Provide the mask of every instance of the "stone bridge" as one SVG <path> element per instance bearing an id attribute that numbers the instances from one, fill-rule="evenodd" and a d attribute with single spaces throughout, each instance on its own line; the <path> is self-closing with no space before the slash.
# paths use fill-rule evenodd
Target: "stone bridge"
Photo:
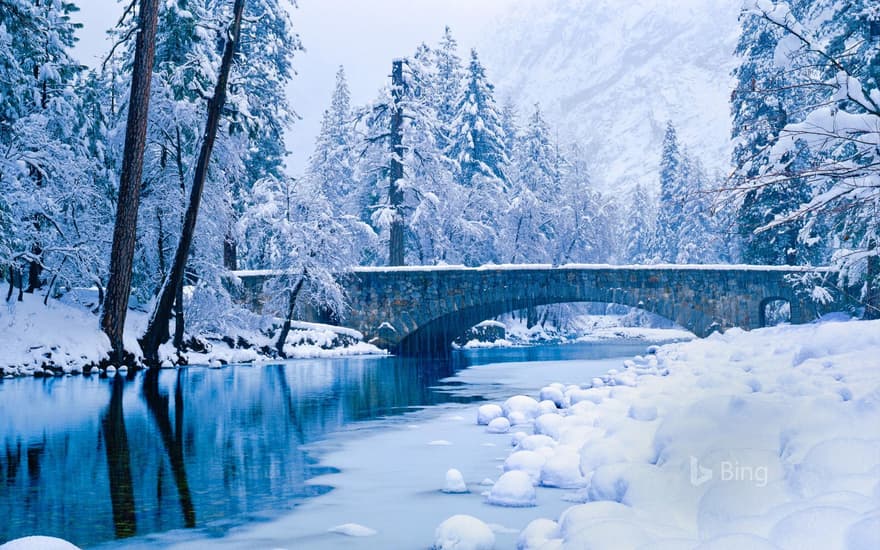
<path id="1" fill-rule="evenodd" d="M 824 269 L 774 266 L 677 265 L 634 266 L 586 265 L 553 267 L 544 264 L 471 268 L 439 266 L 383 268 L 359 268 L 341 278 L 349 300 L 349 309 L 339 318 L 339 324 L 359 330 L 367 341 L 401 354 L 441 354 L 447 351 L 452 340 L 479 322 L 512 311 L 534 306 L 571 302 L 594 302 L 619 304 L 639 308 L 667 318 L 702 337 L 714 331 L 735 327 L 750 329 L 765 326 L 765 306 L 772 300 L 789 301 L 791 323 L 806 323 L 816 317 L 816 306 L 795 292 L 785 275 Z M 239 272 L 248 302 L 260 310 L 262 285 L 272 274 L 268 272 Z"/>

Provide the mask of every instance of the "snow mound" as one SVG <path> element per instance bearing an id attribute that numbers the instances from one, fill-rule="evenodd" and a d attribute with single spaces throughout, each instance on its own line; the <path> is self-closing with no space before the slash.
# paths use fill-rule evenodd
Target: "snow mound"
<path id="1" fill-rule="evenodd" d="M 446 473 L 443 492 L 452 494 L 467 493 L 468 491 L 462 475 L 460 471 L 456 469 L 449 469 Z"/>
<path id="2" fill-rule="evenodd" d="M 510 416 L 515 413 L 522 415 L 525 419 L 530 420 L 536 418 L 540 412 L 539 402 L 532 398 L 524 395 L 517 395 L 510 398 L 505 401 L 502 408 L 505 416 L 511 419 L 511 423 L 516 424 Z"/>
<path id="3" fill-rule="evenodd" d="M 328 529 L 328 532 L 330 532 L 353 537 L 366 537 L 376 535 L 377 531 L 368 527 L 355 523 L 348 523 L 340 525 Z"/>
<path id="4" fill-rule="evenodd" d="M 537 505 L 536 492 L 529 474 L 524 471 L 514 470 L 505 472 L 493 486 L 487 498 L 487 503 L 499 506 L 514 507 L 529 507 Z"/>
<path id="5" fill-rule="evenodd" d="M 80 550 L 78 547 L 69 542 L 59 538 L 43 536 L 28 536 L 10 541 L 0 546 L 1 550 Z"/>
<path id="6" fill-rule="evenodd" d="M 580 459 L 577 453 L 573 452 L 560 452 L 548 458 L 542 467 L 540 478 L 542 485 L 552 487 L 566 488 L 570 489 L 583 487 L 586 482 L 580 471 Z"/>
<path id="7" fill-rule="evenodd" d="M 503 467 L 505 472 L 514 471 L 521 471 L 527 473 L 530 479 L 531 483 L 536 484 L 539 482 L 541 475 L 541 470 L 547 459 L 543 454 L 530 450 L 523 450 L 512 453 L 505 461 Z"/>
<path id="8" fill-rule="evenodd" d="M 484 522 L 470 515 L 454 515 L 441 523 L 436 529 L 432 550 L 493 550 L 495 546 L 495 536 L 491 529 Z"/>
<path id="9" fill-rule="evenodd" d="M 520 550 L 538 550 L 551 540 L 559 538 L 559 527 L 556 522 L 545 518 L 539 518 L 530 522 L 521 532 L 517 541 L 517 548 Z"/>
<path id="10" fill-rule="evenodd" d="M 511 426 L 510 422 L 507 418 L 503 417 L 499 417 L 491 420 L 486 428 L 489 433 L 497 433 L 499 434 L 508 432 Z"/>
<path id="11" fill-rule="evenodd" d="M 477 421 L 478 425 L 487 425 L 494 419 L 503 416 L 502 408 L 498 405 L 494 404 L 487 404 L 479 407 Z"/>

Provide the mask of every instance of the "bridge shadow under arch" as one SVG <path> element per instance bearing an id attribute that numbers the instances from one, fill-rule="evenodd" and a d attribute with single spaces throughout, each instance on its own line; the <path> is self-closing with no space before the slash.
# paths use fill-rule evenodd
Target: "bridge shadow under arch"
<path id="1" fill-rule="evenodd" d="M 391 347 L 392 353 L 409 356 L 421 355 L 442 356 L 450 353 L 453 341 L 462 335 L 470 328 L 487 319 L 492 319 L 504 314 L 533 307 L 561 304 L 580 303 L 596 303 L 620 305 L 638 309 L 674 322 L 674 320 L 659 313 L 645 308 L 643 303 L 604 302 L 592 300 L 542 299 L 544 300 L 522 299 L 486 303 L 449 312 L 422 325 L 407 335 L 395 346 Z M 694 312 L 701 325 L 710 326 L 712 321 L 700 312 Z"/>

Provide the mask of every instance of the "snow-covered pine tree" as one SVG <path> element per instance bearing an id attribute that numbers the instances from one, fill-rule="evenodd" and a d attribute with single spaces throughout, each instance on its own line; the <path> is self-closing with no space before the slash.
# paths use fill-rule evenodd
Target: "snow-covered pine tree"
<path id="1" fill-rule="evenodd" d="M 548 197 L 548 207 L 556 207 L 555 222 L 556 227 L 555 236 L 552 246 L 554 251 L 552 260 L 554 264 L 575 263 L 615 263 L 617 259 L 619 224 L 618 209 L 614 200 L 609 196 L 605 196 L 593 187 L 588 163 L 585 152 L 578 144 L 571 144 L 564 149 L 564 153 L 556 152 L 555 157 L 556 168 L 561 178 L 560 195 L 556 198 Z"/>
<path id="2" fill-rule="evenodd" d="M 436 107 L 437 117 L 437 126 L 435 134 L 435 138 L 441 150 L 446 150 L 449 146 L 453 123 L 456 113 L 456 106 L 461 92 L 464 73 L 460 58 L 457 51 L 458 45 L 452 34 L 450 27 L 446 26 L 443 36 L 434 52 L 434 62 L 433 103 Z"/>
<path id="3" fill-rule="evenodd" d="M 352 200 L 355 195 L 355 182 L 354 178 L 355 148 L 353 129 L 354 123 L 350 102 L 350 94 L 343 67 L 341 65 L 336 74 L 336 82 L 329 107 L 324 112 L 314 151 L 309 158 L 307 174 L 316 183 L 335 210 L 348 214 L 358 214 L 359 207 Z"/>
<path id="4" fill-rule="evenodd" d="M 461 182 L 466 185 L 475 185 L 474 178 L 478 177 L 500 180 L 501 185 L 505 184 L 505 170 L 509 162 L 508 152 L 504 146 L 504 134 L 501 122 L 501 116 L 494 99 L 494 85 L 488 80 L 485 69 L 480 62 L 476 50 L 471 50 L 470 62 L 465 72 L 464 86 L 457 100 L 448 155 L 459 164 Z"/>
<path id="5" fill-rule="evenodd" d="M 734 187 L 745 179 L 756 177 L 767 162 L 767 157 L 760 153 L 776 140 L 784 126 L 796 116 L 806 96 L 812 92 L 811 88 L 797 85 L 800 81 L 799 71 L 788 70 L 777 62 L 777 51 L 784 34 L 778 27 L 765 20 L 744 13 L 740 17 L 742 30 L 735 53 L 740 57 L 740 65 L 732 71 L 737 83 L 731 97 L 734 179 Z M 743 263 L 796 265 L 805 261 L 804 244 L 798 242 L 798 234 L 803 224 L 798 219 L 766 231 L 755 232 L 779 215 L 784 215 L 809 198 L 809 187 L 796 178 L 749 190 L 742 196 L 736 219 Z M 806 158 L 809 154 L 802 146 L 796 154 Z"/>
<path id="6" fill-rule="evenodd" d="M 293 29 L 291 14 L 296 5 L 295 0 L 249 0 L 245 8 L 245 20 L 259 23 L 243 26 L 238 56 L 242 60 L 234 66 L 230 84 L 231 94 L 228 110 L 231 130 L 246 135 L 247 150 L 244 160 L 244 176 L 232 180 L 231 194 L 232 218 L 224 243 L 224 263 L 227 269 L 236 269 L 238 261 L 237 237 L 234 233 L 235 221 L 243 212 L 243 201 L 255 182 L 268 177 L 281 178 L 284 174 L 284 160 L 288 152 L 285 145 L 285 133 L 293 123 L 296 116 L 288 100 L 287 88 L 295 72 L 292 65 L 293 56 L 303 49 L 299 36 Z"/>
<path id="7" fill-rule="evenodd" d="M 634 264 L 643 264 L 651 258 L 651 242 L 654 231 L 654 226 L 656 219 L 656 205 L 644 185 L 637 183 L 631 194 L 631 201 L 626 211 L 625 230 L 626 239 L 624 256 L 626 262 Z"/>
<path id="8" fill-rule="evenodd" d="M 3 191 L 0 201 L 0 226 L 5 227 L 0 242 L 0 263 L 4 272 L 11 270 L 20 273 L 27 266 L 27 291 L 33 291 L 43 286 L 48 276 L 54 276 L 70 252 L 76 253 L 76 240 L 69 236 L 65 222 L 71 219 L 61 208 L 73 206 L 76 190 L 89 191 L 90 173 L 93 167 L 88 156 L 83 130 L 86 124 L 74 89 L 82 69 L 69 55 L 78 25 L 70 21 L 70 14 L 78 9 L 73 2 L 54 0 L 38 3 L 21 0 L 1 0 L 0 5 L 0 142 L 4 144 L 0 157 L 0 187 Z"/>
<path id="9" fill-rule="evenodd" d="M 683 202 L 687 194 L 682 176 L 684 161 L 679 145 L 675 128 L 672 123 L 668 121 L 663 141 L 660 168 L 660 192 L 655 232 L 652 241 L 651 252 L 652 260 L 660 263 L 674 262 L 678 255 L 678 240 L 682 219 Z"/>
<path id="10" fill-rule="evenodd" d="M 674 259 L 675 263 L 717 263 L 722 260 L 717 230 L 711 211 L 710 183 L 705 170 L 700 162 L 685 152 L 682 156 L 681 179 L 686 184 L 682 186 L 684 194 L 681 198 L 679 227 L 676 239 L 678 252 Z"/>
<path id="11" fill-rule="evenodd" d="M 561 175 L 558 169 L 560 164 L 556 148 L 551 141 L 550 132 L 539 105 L 535 105 L 521 136 L 516 140 L 511 167 L 508 171 L 509 179 L 509 203 L 499 243 L 502 260 L 511 263 L 544 263 L 552 261 L 553 249 L 551 245 L 557 238 L 557 224 L 560 204 L 556 201 L 561 197 Z"/>

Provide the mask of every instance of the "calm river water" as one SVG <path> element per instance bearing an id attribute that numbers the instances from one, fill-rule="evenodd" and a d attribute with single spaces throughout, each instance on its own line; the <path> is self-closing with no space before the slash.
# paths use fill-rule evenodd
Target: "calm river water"
<path id="1" fill-rule="evenodd" d="M 540 368 L 540 362 L 629 356 L 645 351 L 644 342 L 611 342 L 454 352 L 450 360 L 365 357 L 290 361 L 282 364 L 154 371 L 127 377 L 74 377 L 0 380 L 0 542 L 31 534 L 58 536 L 85 547 L 119 539 L 189 527 L 200 528 L 220 537 L 232 527 L 276 517 L 293 509 L 300 501 L 334 489 L 305 481 L 331 470 L 304 447 L 341 430 L 383 419 L 442 403 L 478 401 L 498 386 L 490 383 L 451 387 L 438 382 L 462 369 L 506 361 L 528 362 L 528 368 Z"/>

